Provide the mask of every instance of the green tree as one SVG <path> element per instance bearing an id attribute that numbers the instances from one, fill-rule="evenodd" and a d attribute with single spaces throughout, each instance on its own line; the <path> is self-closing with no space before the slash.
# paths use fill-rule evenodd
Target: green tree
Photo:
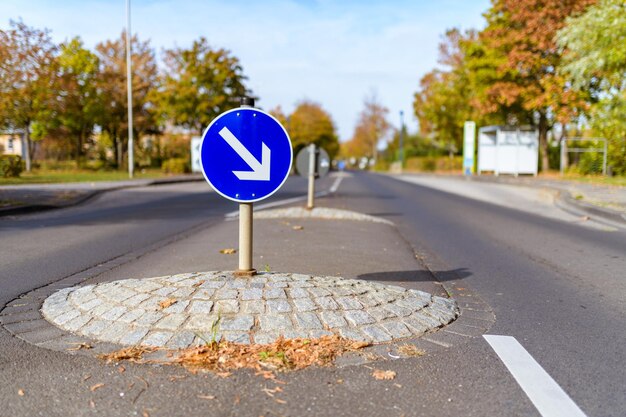
<path id="1" fill-rule="evenodd" d="M 5 30 L 0 30 L 0 130 L 9 127 L 10 120 L 8 118 L 8 106 L 10 106 L 10 101 L 2 98 L 7 97 L 12 87 L 11 78 L 11 68 L 5 65 L 10 59 L 10 39 L 8 34 Z"/>
<path id="2" fill-rule="evenodd" d="M 55 95 L 54 86 L 56 82 L 56 63 L 55 56 L 57 49 L 50 39 L 49 30 L 40 30 L 29 27 L 21 21 L 10 21 L 11 29 L 4 31 L 0 31 L 0 54 L 2 58 L 0 62 L 0 124 L 15 129 L 24 130 L 23 141 L 25 152 L 26 170 L 30 171 L 32 167 L 32 160 L 35 150 L 34 141 L 41 139 L 45 133 L 45 127 L 53 116 Z"/>
<path id="3" fill-rule="evenodd" d="M 521 117 L 529 121 L 538 129 L 541 152 L 542 169 L 549 169 L 547 137 L 552 125 L 558 121 L 563 123 L 575 117 L 584 105 L 583 98 L 575 91 L 567 86 L 566 79 L 557 71 L 561 64 L 561 53 L 555 41 L 556 32 L 565 25 L 566 18 L 582 13 L 594 0 L 493 0 L 493 4 L 486 14 L 487 26 L 480 34 L 480 40 L 484 55 L 490 59 L 495 68 L 490 81 L 479 87 L 482 100 L 478 103 L 481 114 L 490 114 L 503 108 L 520 109 L 527 113 Z"/>
<path id="4" fill-rule="evenodd" d="M 225 49 L 211 49 L 206 38 L 202 37 L 198 40 L 194 41 L 190 49 L 177 48 L 165 51 L 164 61 L 166 69 L 158 96 L 159 108 L 165 118 L 175 124 L 199 133 L 217 116 L 225 111 L 240 106 L 240 97 L 251 94 L 244 84 L 245 78 L 239 59 L 233 56 Z"/>
<path id="5" fill-rule="evenodd" d="M 288 121 L 287 117 L 282 109 L 283 108 L 279 105 L 269 111 L 270 114 L 274 117 L 289 131 Z"/>
<path id="6" fill-rule="evenodd" d="M 453 147 L 457 149 L 462 149 L 462 134 L 464 122 L 468 120 L 477 120 L 477 113 L 472 105 L 472 91 L 469 81 L 470 75 L 467 65 L 466 50 L 471 43 L 475 42 L 476 34 L 472 30 L 464 35 L 457 29 L 452 29 L 447 31 L 439 47 L 439 63 L 445 68 L 434 70 L 426 74 L 420 81 L 420 89 L 415 93 L 413 106 L 415 114 L 419 121 L 421 134 L 433 138 L 440 146 Z"/>
<path id="7" fill-rule="evenodd" d="M 391 125 L 387 119 L 388 109 L 379 102 L 375 94 L 371 94 L 364 99 L 363 109 L 360 113 L 353 135 L 350 141 L 346 144 L 345 149 L 352 154 L 346 156 L 361 157 L 366 156 L 378 160 L 378 147 L 381 141 L 386 138 L 391 130 Z"/>
<path id="8" fill-rule="evenodd" d="M 101 109 L 97 94 L 97 85 L 99 60 L 96 55 L 84 47 L 81 39 L 77 37 L 60 45 L 60 53 L 58 57 L 59 71 L 58 84 L 59 103 L 60 108 L 58 112 L 58 124 L 64 128 L 64 133 L 72 144 L 73 152 L 77 165 L 81 163 L 85 153 L 85 144 L 92 133 Z"/>
<path id="9" fill-rule="evenodd" d="M 587 91 L 590 95 L 590 107 L 587 113 L 593 129 L 609 139 L 609 161 L 616 173 L 626 174 L 626 90 L 626 49 L 624 45 L 626 41 L 626 3 L 622 0 L 602 0 L 596 5 L 592 6 L 580 16 L 567 19 L 567 25 L 558 32 L 557 39 L 559 46 L 563 49 L 564 64 L 561 70 L 579 91 Z"/>
<path id="10" fill-rule="evenodd" d="M 120 38 L 99 43 L 96 48 L 100 66 L 97 79 L 98 99 L 102 107 L 99 112 L 98 123 L 106 137 L 110 138 L 115 158 L 115 163 L 118 168 L 123 165 L 123 156 L 127 152 L 128 140 L 128 129 L 126 77 L 126 33 L 122 32 Z M 141 43 L 135 34 L 131 39 L 132 61 L 132 94 L 133 116 L 133 136 L 139 138 L 145 134 L 158 133 L 158 127 L 155 109 L 155 104 L 152 100 L 153 92 L 157 85 L 157 67 L 154 52 L 147 41 Z"/>
<path id="11" fill-rule="evenodd" d="M 290 136 L 295 153 L 308 144 L 314 143 L 316 146 L 324 148 L 328 153 L 331 159 L 335 158 L 339 150 L 339 144 L 334 123 L 329 113 L 324 110 L 318 103 L 305 100 L 299 103 L 289 117 L 285 117 L 286 127 Z M 279 121 L 285 116 L 280 112 L 274 109 L 274 113 Z"/>

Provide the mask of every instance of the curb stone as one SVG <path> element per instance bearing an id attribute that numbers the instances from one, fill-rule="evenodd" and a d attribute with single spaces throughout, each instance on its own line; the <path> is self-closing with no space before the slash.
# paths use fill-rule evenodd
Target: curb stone
<path id="1" fill-rule="evenodd" d="M 0 322 L 6 329 L 17 337 L 31 344 L 47 349 L 91 356 L 95 354 L 112 352 L 121 348 L 120 344 L 99 340 L 62 330 L 43 319 L 40 310 L 48 299 L 52 305 L 67 297 L 73 285 L 91 278 L 88 274 L 79 277 L 75 276 L 69 277 L 61 281 L 33 291 L 9 303 L 0 313 Z M 471 300 L 472 306 L 481 308 L 469 309 L 460 305 L 460 315 L 451 323 L 441 329 L 434 329 L 416 337 L 406 337 L 406 332 L 412 325 L 397 328 L 399 338 L 392 343 L 387 343 L 391 327 L 370 327 L 363 333 L 374 335 L 383 330 L 386 335 L 380 343 L 357 353 L 349 353 L 336 359 L 336 365 L 340 367 L 369 363 L 378 360 L 392 360 L 402 358 L 397 349 L 403 344 L 409 344 L 430 353 L 466 342 L 485 333 L 496 319 L 490 308 L 469 289 L 458 287 L 456 282 L 444 282 L 446 290 L 460 300 Z M 192 339 L 190 335 L 181 334 L 176 338 L 165 330 L 151 336 L 152 340 L 160 341 L 169 348 L 176 348 L 188 345 L 191 340 L 198 342 L 197 338 Z M 148 332 L 139 331 L 127 334 L 126 342 L 133 344 L 146 337 Z M 259 334 L 259 343 L 269 343 L 277 334 L 271 333 L 266 336 Z M 68 352 L 67 349 L 78 346 L 82 343 L 92 346 L 90 350 L 79 350 Z M 240 336 L 229 334 L 228 340 L 246 343 Z M 440 298 L 435 296 L 436 307 L 450 305 L 441 301 L 436 301 Z M 407 290 L 421 296 L 426 295 L 420 291 Z M 352 336 L 351 332 L 339 332 L 346 337 Z M 372 282 L 372 286 L 384 287 L 384 284 Z M 301 337 L 302 334 L 293 333 L 292 337 Z M 429 267 L 432 271 L 434 266 L 431 260 Z"/>
<path id="2" fill-rule="evenodd" d="M 618 225 L 621 227 L 626 227 L 626 214 L 607 208 L 597 206 L 575 199 L 571 192 L 548 184 L 518 183 L 512 181 L 508 181 L 486 176 L 472 176 L 469 180 L 480 182 L 488 182 L 512 185 L 517 186 L 524 186 L 537 188 L 541 187 L 550 189 L 554 193 L 555 197 L 554 201 L 556 206 L 572 214 L 580 216 L 586 215 L 593 216 L 594 220 L 602 222 L 608 222 L 612 226 Z"/>
<path id="3" fill-rule="evenodd" d="M 197 286 L 196 294 L 203 290 L 202 285 L 206 282 L 221 282 L 223 286 L 236 286 L 237 282 L 223 273 L 181 274 L 165 278 L 117 281 L 79 287 L 66 287 L 59 290 L 59 284 L 51 285 L 27 294 L 11 302 L 0 314 L 0 320 L 6 329 L 21 339 L 41 347 L 56 350 L 66 350 L 69 343 L 82 343 L 99 346 L 98 352 L 107 349 L 101 342 L 115 350 L 120 348 L 120 334 L 126 334 L 127 342 L 168 347 L 185 347 L 201 341 L 189 336 L 189 332 L 173 330 L 181 327 L 185 319 L 182 314 L 161 314 L 148 322 L 158 324 L 155 329 L 128 326 L 117 320 L 123 314 L 114 307 L 101 308 L 105 303 L 92 303 L 102 297 L 122 302 L 132 299 L 131 294 L 123 294 L 122 286 L 128 285 L 135 288 L 152 290 L 156 292 L 170 284 Z M 261 329 L 265 320 L 273 323 L 267 329 L 276 329 L 267 334 L 260 332 L 251 333 L 254 322 L 252 316 L 235 314 L 231 319 L 225 314 L 223 333 L 227 340 L 245 342 L 254 340 L 260 343 L 268 343 L 281 333 L 287 333 L 292 327 L 297 331 L 288 337 L 317 337 L 335 332 L 346 336 L 355 335 L 355 339 L 383 343 L 394 341 L 408 342 L 417 336 L 434 331 L 455 319 L 458 313 L 454 302 L 418 291 L 395 287 L 388 289 L 386 285 L 380 283 L 329 277 L 310 277 L 292 274 L 269 273 L 257 278 L 265 278 L 269 281 L 280 281 L 286 277 L 288 284 L 312 284 L 313 288 L 343 289 L 341 294 L 351 290 L 354 297 L 363 297 L 370 293 L 383 295 L 382 307 L 402 299 L 419 307 L 413 315 L 422 327 L 414 327 L 400 316 L 378 323 L 363 311 L 367 318 L 354 319 L 360 326 L 323 329 L 322 323 L 314 312 L 296 312 L 291 320 L 283 324 L 271 321 L 280 316 L 260 315 Z M 54 322 L 58 327 L 53 326 L 35 314 L 40 308 L 46 318 Z M 62 330 L 74 329 L 73 323 L 78 320 L 82 321 L 77 327 L 81 334 Z M 163 325 L 163 321 L 172 318 L 176 323 L 171 328 Z M 161 280 L 167 284 L 158 288 L 150 280 Z M 92 312 L 88 320 L 83 320 L 84 314 L 88 307 Z M 143 302 L 157 302 L 164 297 L 153 295 L 154 300 L 147 300 Z M 98 285 L 108 287 L 98 293 Z M 242 337 L 242 333 L 250 332 L 248 338 Z M 297 286 L 293 288 L 312 288 L 307 286 Z M 204 325 L 210 325 L 210 320 L 206 320 Z"/>
<path id="4" fill-rule="evenodd" d="M 576 216 L 590 216 L 594 220 L 598 222 L 607 224 L 613 227 L 626 227 L 626 214 L 609 208 L 597 206 L 574 198 L 571 192 L 554 185 L 548 184 L 535 184 L 531 182 L 521 182 L 513 181 L 511 177 L 504 176 L 496 177 L 485 175 L 479 176 L 475 175 L 468 177 L 456 175 L 452 175 L 451 178 L 466 180 L 483 183 L 491 183 L 515 186 L 547 189 L 552 192 L 554 199 L 554 205 L 559 208 Z M 415 173 L 406 172 L 407 176 Z M 387 174 L 392 176 L 394 174 Z"/>
<path id="5" fill-rule="evenodd" d="M 190 176 L 188 177 L 182 177 L 164 178 L 152 180 L 148 180 L 144 183 L 128 184 L 107 188 L 91 190 L 87 190 L 77 189 L 73 191 L 77 194 L 73 199 L 64 201 L 65 202 L 54 204 L 22 204 L 0 208 L 0 217 L 4 216 L 24 214 L 76 206 L 86 202 L 99 195 L 112 191 L 124 189 L 148 186 L 155 186 L 189 182 L 203 181 L 204 178 L 196 176 Z M 67 192 L 67 190 L 60 190 L 60 192 Z"/>
<path id="6" fill-rule="evenodd" d="M 601 208 L 579 200 L 575 199 L 570 192 L 561 190 L 556 192 L 555 205 L 559 208 L 574 215 L 583 216 L 590 216 L 593 220 L 605 223 L 611 226 L 615 226 L 623 228 L 626 227 L 626 214 L 623 214 L 617 211 L 606 208 Z"/>

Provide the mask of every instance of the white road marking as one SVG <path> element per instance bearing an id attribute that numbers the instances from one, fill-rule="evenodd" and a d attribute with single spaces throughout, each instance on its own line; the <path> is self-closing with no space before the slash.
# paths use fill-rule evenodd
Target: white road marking
<path id="1" fill-rule="evenodd" d="M 488 335 L 482 335 L 497 354 L 536 408 L 543 417 L 587 417 L 567 394 L 535 360 L 513 336 Z"/>
<path id="2" fill-rule="evenodd" d="M 342 176 L 337 176 L 334 182 L 331 186 L 328 192 L 332 194 L 336 192 L 344 177 Z"/>

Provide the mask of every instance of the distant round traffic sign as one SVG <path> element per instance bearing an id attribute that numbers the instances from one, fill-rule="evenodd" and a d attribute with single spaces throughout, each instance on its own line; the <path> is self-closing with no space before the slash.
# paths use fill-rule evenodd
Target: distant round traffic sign
<path id="1" fill-rule="evenodd" d="M 328 153 L 322 148 L 316 147 L 316 162 L 315 171 L 316 177 L 323 177 L 329 172 L 330 166 L 330 159 Z M 299 151 L 296 157 L 296 169 L 299 175 L 304 176 L 309 176 L 309 167 L 310 147 L 306 146 Z"/>
<path id="2" fill-rule="evenodd" d="M 252 108 L 237 108 L 221 114 L 207 127 L 203 135 L 201 147 L 201 164 L 204 177 L 217 193 L 228 199 L 242 203 L 249 203 L 267 198 L 279 189 L 286 180 L 290 172 L 293 158 L 291 142 L 286 130 L 274 117 L 260 110 Z"/>

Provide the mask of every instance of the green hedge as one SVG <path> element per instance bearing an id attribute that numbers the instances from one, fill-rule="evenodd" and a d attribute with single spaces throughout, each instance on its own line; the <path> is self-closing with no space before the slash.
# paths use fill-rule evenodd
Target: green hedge
<path id="1" fill-rule="evenodd" d="M 21 157 L 17 155 L 0 155 L 0 176 L 4 178 L 15 178 L 19 177 L 21 173 L 24 169 L 24 163 Z"/>
<path id="2" fill-rule="evenodd" d="M 451 158 L 448 156 L 425 156 L 423 157 L 412 157 L 407 159 L 405 165 L 405 169 L 409 171 L 423 171 L 427 172 L 444 171 L 462 171 L 463 157 L 461 156 L 455 156 Z"/>
<path id="3" fill-rule="evenodd" d="M 182 174 L 191 172 L 190 165 L 186 158 L 172 158 L 163 162 L 161 168 L 164 173 L 178 174 Z"/>

